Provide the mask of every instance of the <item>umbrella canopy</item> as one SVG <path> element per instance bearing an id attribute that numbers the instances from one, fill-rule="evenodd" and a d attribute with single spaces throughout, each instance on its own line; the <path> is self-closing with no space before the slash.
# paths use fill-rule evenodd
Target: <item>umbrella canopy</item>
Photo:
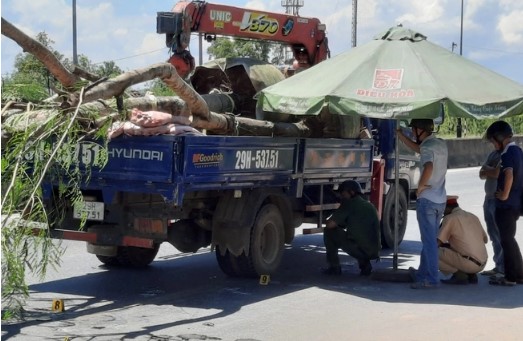
<path id="1" fill-rule="evenodd" d="M 428 41 L 425 36 L 409 29 L 398 26 L 389 29 L 368 43 L 350 50 L 267 88 L 258 93 L 258 107 L 265 111 L 299 115 L 318 115 L 326 105 L 332 114 L 356 114 L 378 118 L 436 118 L 441 116 L 440 108 L 442 103 L 447 115 L 457 117 L 482 119 L 507 117 L 523 113 L 523 85 L 511 80 L 467 59 Z"/>

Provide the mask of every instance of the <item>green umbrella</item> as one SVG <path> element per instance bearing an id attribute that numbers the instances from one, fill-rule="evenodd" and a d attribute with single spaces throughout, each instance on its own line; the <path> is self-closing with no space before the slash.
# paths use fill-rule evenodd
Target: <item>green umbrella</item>
<path id="1" fill-rule="evenodd" d="M 507 117 L 523 113 L 523 86 L 484 67 L 428 41 L 425 36 L 409 29 L 399 26 L 391 28 L 368 43 L 352 49 L 265 89 L 259 94 L 258 106 L 265 111 L 297 115 L 318 115 L 325 105 L 332 114 L 356 114 L 378 118 L 435 118 L 439 116 L 442 103 L 448 116 L 483 119 Z"/>
<path id="2" fill-rule="evenodd" d="M 428 41 L 424 35 L 398 25 L 377 36 L 374 40 L 335 57 L 262 90 L 258 95 L 258 110 L 285 114 L 302 115 L 317 115 L 326 107 L 331 114 L 351 115 L 356 114 L 369 117 L 391 119 L 440 118 L 442 106 L 447 116 L 483 119 L 513 116 L 523 113 L 523 86 L 513 81 Z M 397 220 L 395 218 L 393 270 L 397 270 L 398 249 Z M 395 217 L 398 217 L 398 196 L 396 191 L 395 198 Z M 398 189 L 398 167 L 395 167 L 395 182 Z M 396 165 L 399 157 L 398 141 L 396 141 Z"/>

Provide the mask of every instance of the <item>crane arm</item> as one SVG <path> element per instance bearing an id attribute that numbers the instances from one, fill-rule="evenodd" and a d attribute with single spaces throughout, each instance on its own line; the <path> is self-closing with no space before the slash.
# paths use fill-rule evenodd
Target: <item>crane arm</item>
<path id="1" fill-rule="evenodd" d="M 301 67 L 306 67 L 317 64 L 328 57 L 329 53 L 326 35 L 326 27 L 316 18 L 310 18 L 241 8 L 225 5 L 209 3 L 205 1 L 178 1 L 170 12 L 159 12 L 157 18 L 157 33 L 166 34 L 166 45 L 171 49 L 172 55 L 170 60 L 179 72 L 188 74 L 194 67 L 194 60 L 187 49 L 189 45 L 191 33 L 195 32 L 203 34 L 207 41 L 213 41 L 217 35 L 284 43 L 291 47 L 295 58 Z"/>

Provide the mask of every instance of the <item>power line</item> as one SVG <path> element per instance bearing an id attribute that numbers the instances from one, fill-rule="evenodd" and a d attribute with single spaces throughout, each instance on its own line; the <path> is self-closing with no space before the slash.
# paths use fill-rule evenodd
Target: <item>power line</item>
<path id="1" fill-rule="evenodd" d="M 511 51 L 503 50 L 488 48 L 473 46 L 469 46 L 467 47 L 471 48 L 490 51 L 497 52 L 505 54 L 510 54 L 523 55 L 523 51 Z"/>
<path id="2" fill-rule="evenodd" d="M 155 53 L 159 51 L 166 50 L 163 48 L 159 49 L 153 50 L 152 51 L 146 52 L 139 54 L 129 56 L 116 59 L 111 59 L 111 61 L 119 61 L 129 59 L 146 55 Z M 95 65 L 103 63 L 107 61 L 103 61 L 101 62 L 100 62 L 91 63 Z"/>

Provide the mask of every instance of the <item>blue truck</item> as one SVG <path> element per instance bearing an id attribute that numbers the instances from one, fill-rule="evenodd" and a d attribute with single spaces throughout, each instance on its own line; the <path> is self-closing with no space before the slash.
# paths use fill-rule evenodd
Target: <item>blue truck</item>
<path id="1" fill-rule="evenodd" d="M 87 241 L 87 250 L 106 265 L 144 267 L 153 261 L 161 244 L 166 241 L 182 252 L 192 252 L 211 246 L 222 272 L 237 277 L 253 277 L 273 274 L 279 266 L 285 245 L 292 242 L 296 229 L 304 223 L 317 224 L 316 228 L 305 230 L 311 232 L 320 231 L 325 220 L 339 205 L 335 191 L 340 183 L 350 178 L 358 181 L 381 215 L 383 246 L 392 248 L 394 221 L 394 187 L 393 121 L 373 122 L 374 139 L 308 138 L 252 136 L 124 136 L 113 139 L 105 147 L 101 141 L 83 141 L 76 148 L 75 153 L 83 170 L 81 189 L 83 200 L 76 204 L 60 194 L 63 181 L 50 176 L 43 185 L 44 202 L 52 223 L 49 230 L 53 238 Z M 404 236 L 408 208 L 415 199 L 415 186 L 418 176 L 416 155 L 404 154 L 399 165 L 399 242 Z"/>
<path id="2" fill-rule="evenodd" d="M 73 153 L 78 158 L 81 174 L 81 201 L 62 195 L 68 174 L 50 175 L 43 187 L 44 199 L 50 219 L 50 235 L 56 238 L 86 241 L 88 253 L 95 254 L 102 263 L 109 265 L 146 266 L 153 261 L 161 244 L 166 241 L 182 252 L 193 252 L 209 246 L 214 250 L 220 268 L 229 276 L 248 277 L 273 274 L 279 266 L 285 245 L 292 242 L 296 229 L 304 223 L 313 223 L 317 226 L 303 232 L 319 232 L 326 219 L 339 205 L 335 191 L 341 182 L 350 179 L 358 181 L 378 210 L 381 218 L 383 246 L 394 246 L 395 193 L 398 192 L 398 241 L 402 240 L 406 228 L 407 211 L 414 201 L 419 174 L 417 156 L 401 149 L 399 167 L 399 186 L 396 192 L 394 164 L 394 120 L 362 120 L 369 133 L 368 138 L 326 138 L 329 134 L 316 137 L 232 136 L 124 136 L 113 139 L 107 146 L 101 141 L 82 141 Z M 313 66 L 329 56 L 324 26 L 315 18 L 294 18 L 309 28 L 268 36 L 258 30 L 239 30 L 235 23 L 251 17 L 249 10 L 197 1 L 180 1 L 171 12 L 158 12 L 157 33 L 164 34 L 172 55 L 169 61 L 179 73 L 187 74 L 194 68 L 194 60 L 187 49 L 191 33 L 198 33 L 210 41 L 218 35 L 277 41 L 288 45 L 295 54 L 297 65 Z M 259 90 L 284 78 L 274 66 L 244 58 L 233 60 L 215 61 L 204 67 L 195 68 L 190 80 L 192 88 L 203 97 L 210 111 L 252 119 L 277 122 L 297 122 L 289 115 L 274 114 L 257 111 L 255 95 Z M 270 18 L 281 18 L 281 28 L 290 17 L 286 14 L 270 14 Z M 349 126 L 357 132 L 361 125 L 359 119 Z M 345 125 L 333 123 L 334 131 Z M 358 134 L 340 134 L 335 136 L 354 136 Z M 310 130 L 318 134 L 321 128 Z M 228 20 L 216 21 L 217 16 Z M 234 135 L 243 135 L 235 129 Z"/>

